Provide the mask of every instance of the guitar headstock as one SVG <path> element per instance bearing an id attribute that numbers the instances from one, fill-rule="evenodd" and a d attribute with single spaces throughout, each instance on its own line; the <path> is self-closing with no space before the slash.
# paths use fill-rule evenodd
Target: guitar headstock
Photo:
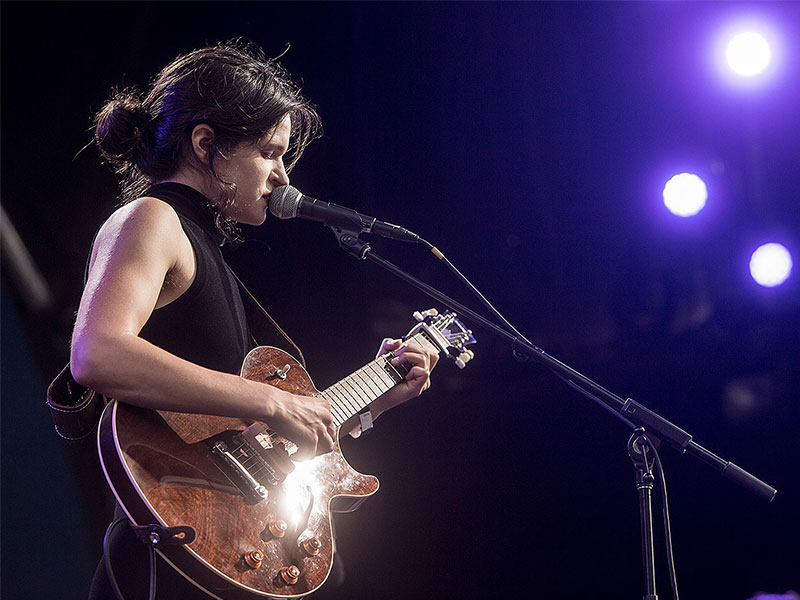
<path id="1" fill-rule="evenodd" d="M 438 313 L 437 309 L 430 309 L 422 312 L 418 311 L 414 312 L 413 316 L 420 323 L 412 330 L 412 334 L 419 329 L 426 331 L 434 344 L 438 347 L 440 351 L 445 353 L 454 360 L 456 366 L 463 369 L 474 356 L 474 353 L 466 347 L 477 342 L 471 331 L 465 327 L 454 312 Z"/>

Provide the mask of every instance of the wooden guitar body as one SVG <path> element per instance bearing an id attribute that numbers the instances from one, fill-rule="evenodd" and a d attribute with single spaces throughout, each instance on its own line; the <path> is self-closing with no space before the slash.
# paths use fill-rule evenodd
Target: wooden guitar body
<path id="1" fill-rule="evenodd" d="M 138 535 L 148 541 L 177 571 L 216 599 L 247 600 L 302 597 L 321 587 L 331 571 L 334 549 L 330 512 L 349 512 L 378 490 L 378 479 L 354 471 L 343 457 L 337 439 L 334 451 L 303 462 L 294 463 L 290 457 L 297 447 L 264 424 L 241 419 L 149 410 L 113 401 L 105 409 L 98 428 L 98 449 L 105 476 Z M 329 401 L 336 429 L 405 378 L 406 366 L 392 363 L 393 354 L 384 354 L 320 393 L 302 366 L 290 356 L 277 348 L 259 347 L 247 354 L 241 376 L 300 395 L 321 395 Z M 463 348 L 476 340 L 451 312 L 440 316 L 434 310 L 415 314 L 419 322 L 404 339 L 449 356 L 461 367 L 472 358 L 472 352 Z"/>
<path id="2" fill-rule="evenodd" d="M 98 434 L 98 447 L 103 468 L 117 498 L 134 525 L 158 524 L 165 527 L 190 527 L 196 535 L 192 543 L 183 544 L 156 543 L 156 550 L 189 580 L 216 597 L 227 599 L 294 598 L 310 593 L 323 584 L 332 568 L 333 546 L 330 511 L 352 511 L 365 498 L 378 490 L 378 479 L 353 471 L 342 455 L 338 442 L 334 451 L 305 462 L 294 463 L 294 470 L 275 486 L 267 486 L 266 498 L 246 498 L 236 484 L 236 473 L 231 474 L 213 451 L 213 442 L 246 428 L 250 423 L 238 419 L 151 411 L 112 401 L 103 413 Z M 280 349 L 261 347 L 250 352 L 241 371 L 245 378 L 266 383 L 300 395 L 319 394 L 303 367 Z M 273 433 L 269 438 L 273 448 L 292 447 L 291 443 Z M 287 373 L 280 368 L 290 364 Z"/>

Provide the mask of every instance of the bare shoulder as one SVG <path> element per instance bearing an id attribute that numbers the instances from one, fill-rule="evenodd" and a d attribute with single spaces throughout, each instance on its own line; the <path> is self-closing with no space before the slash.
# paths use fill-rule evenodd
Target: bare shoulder
<path id="1" fill-rule="evenodd" d="M 188 243 L 177 214 L 170 205 L 158 199 L 150 197 L 142 197 L 117 209 L 100 228 L 93 251 L 93 260 L 101 257 L 104 252 L 129 252 L 136 253 L 140 256 L 157 255 L 167 258 L 177 259 L 182 247 Z"/>
<path id="2" fill-rule="evenodd" d="M 131 269 L 147 273 L 162 281 L 166 274 L 180 272 L 183 279 L 191 279 L 193 275 L 194 260 L 191 245 L 182 227 L 176 211 L 168 204 L 154 197 L 142 197 L 117 209 L 100 228 L 93 250 L 90 274 L 101 274 L 108 270 Z"/>
<path id="3" fill-rule="evenodd" d="M 179 219 L 174 209 L 167 203 L 152 197 L 141 197 L 120 207 L 108 218 L 101 228 L 98 237 L 129 235 L 143 236 L 148 238 L 175 235 L 182 231 Z"/>

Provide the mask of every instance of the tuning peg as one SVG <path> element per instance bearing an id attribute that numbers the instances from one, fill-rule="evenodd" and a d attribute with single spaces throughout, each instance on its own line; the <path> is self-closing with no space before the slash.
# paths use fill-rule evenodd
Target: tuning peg
<path id="1" fill-rule="evenodd" d="M 432 308 L 421 312 L 416 310 L 413 314 L 413 317 L 419 322 L 423 321 L 427 317 L 434 317 L 438 315 L 438 309 Z"/>
<path id="2" fill-rule="evenodd" d="M 466 364 L 474 357 L 474 353 L 468 350 L 464 350 L 455 360 L 455 363 L 457 367 L 461 369 L 465 368 Z"/>

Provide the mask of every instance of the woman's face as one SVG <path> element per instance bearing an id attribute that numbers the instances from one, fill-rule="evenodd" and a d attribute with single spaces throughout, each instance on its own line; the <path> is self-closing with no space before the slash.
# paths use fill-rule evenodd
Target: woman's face
<path id="1" fill-rule="evenodd" d="M 222 208 L 223 215 L 243 224 L 260 225 L 265 221 L 269 197 L 275 187 L 289 184 L 289 178 L 285 170 L 283 159 L 289 145 L 291 130 L 291 118 L 287 114 L 274 129 L 256 142 L 242 142 L 226 157 L 220 158 L 216 164 L 218 174 L 224 181 L 235 184 L 236 190 L 231 202 Z"/>

